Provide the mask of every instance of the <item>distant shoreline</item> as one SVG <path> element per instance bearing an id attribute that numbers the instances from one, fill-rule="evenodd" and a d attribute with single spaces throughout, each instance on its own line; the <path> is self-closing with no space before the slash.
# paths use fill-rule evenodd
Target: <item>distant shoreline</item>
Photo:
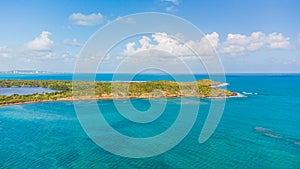
<path id="1" fill-rule="evenodd" d="M 4 71 L 0 71 L 0 74 L 17 75 L 42 75 L 61 74 L 74 74 L 74 72 L 58 72 L 52 71 L 34 70 L 2 70 Z M 212 74 L 209 74 L 205 72 L 202 73 L 198 72 L 199 73 L 194 73 L 194 75 L 219 75 L 223 74 L 228 75 L 283 75 L 296 74 L 300 75 L 300 72 L 228 72 Z M 167 75 L 167 74 L 155 72 L 148 72 L 146 73 L 142 73 L 138 75 Z M 97 73 L 92 72 L 90 73 L 78 73 L 81 74 L 105 74 L 103 75 L 111 74 L 115 74 L 115 72 L 95 72 Z M 189 74 L 183 74 L 178 73 L 174 74 L 171 75 L 191 75 Z M 117 73 L 121 75 L 124 74 L 136 74 L 134 73 Z"/>

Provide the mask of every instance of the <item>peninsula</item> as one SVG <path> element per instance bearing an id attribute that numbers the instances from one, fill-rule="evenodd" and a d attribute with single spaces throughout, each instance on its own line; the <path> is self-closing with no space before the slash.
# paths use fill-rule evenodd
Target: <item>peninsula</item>
<path id="1" fill-rule="evenodd" d="M 15 94 L 8 96 L 2 95 L 0 94 L 0 105 L 18 104 L 51 101 L 86 100 L 117 99 L 130 98 L 158 98 L 165 97 L 169 98 L 174 97 L 200 97 L 198 98 L 225 97 L 236 96 L 237 93 L 214 87 L 221 83 L 205 79 L 193 82 L 179 82 L 160 80 L 162 81 L 136 82 L 97 82 L 77 81 L 77 82 L 58 80 L 0 80 L 0 88 L 15 87 L 41 87 L 55 90 L 58 92 L 44 93 L 40 94 L 36 93 L 24 95 Z"/>

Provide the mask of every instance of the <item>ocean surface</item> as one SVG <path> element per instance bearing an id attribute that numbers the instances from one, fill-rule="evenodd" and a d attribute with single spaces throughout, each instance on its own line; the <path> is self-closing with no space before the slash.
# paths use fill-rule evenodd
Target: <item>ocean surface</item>
<path id="1" fill-rule="evenodd" d="M 148 137 L 156 135 L 170 127 L 178 115 L 178 111 L 182 104 L 193 105 L 198 105 L 200 109 L 195 124 L 187 136 L 174 148 L 162 154 L 147 158 L 129 158 L 118 156 L 106 151 L 95 144 L 84 131 L 79 122 L 72 102 L 51 102 L 6 106 L 0 107 L 0 168 L 165 168 L 224 168 L 295 169 L 300 169 L 300 91 L 298 87 L 300 83 L 300 75 L 276 74 L 256 75 L 227 75 L 228 89 L 242 94 L 246 97 L 228 98 L 226 102 L 225 109 L 221 120 L 215 132 L 205 143 L 199 144 L 198 138 L 208 113 L 211 103 L 210 99 L 189 98 L 186 102 L 180 103 L 180 98 L 168 98 L 166 109 L 158 119 L 148 124 L 137 124 L 126 119 L 118 113 L 113 101 L 107 100 L 97 101 L 99 107 L 105 118 L 113 128 L 123 134 L 133 137 Z M 72 76 L 68 74 L 53 74 L 51 75 L 0 75 L 0 79 L 72 80 Z M 121 105 L 132 103 L 136 109 L 145 110 L 149 109 L 149 101 L 145 99 L 131 99 L 130 101 L 118 100 L 117 102 Z M 141 75 L 133 80 L 139 81 L 173 79 L 165 75 Z M 96 80 L 101 81 L 109 81 L 113 79 L 111 74 L 97 75 Z M 205 78 L 205 75 L 197 75 L 197 79 Z M 84 101 L 87 105 L 93 103 L 90 101 Z"/>

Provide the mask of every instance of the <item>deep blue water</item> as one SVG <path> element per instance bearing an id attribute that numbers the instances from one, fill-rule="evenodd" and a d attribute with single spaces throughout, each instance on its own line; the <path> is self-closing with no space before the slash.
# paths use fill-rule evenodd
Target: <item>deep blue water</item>
<path id="1" fill-rule="evenodd" d="M 300 75 L 228 75 L 227 80 L 230 84 L 227 89 L 234 91 L 251 93 L 242 98 L 231 98 L 227 99 L 224 113 L 217 129 L 211 138 L 203 144 L 198 144 L 198 138 L 212 100 L 191 98 L 183 104 L 192 105 L 199 105 L 200 109 L 196 122 L 188 135 L 177 146 L 163 154 L 149 158 L 135 159 L 117 156 L 106 151 L 99 147 L 86 135 L 77 118 L 72 102 L 53 102 L 8 106 L 0 107 L 0 168 L 107 168 L 257 168 L 300 169 L 300 91 L 298 87 L 300 80 Z M 98 101 L 98 105 L 107 121 L 119 132 L 134 137 L 149 137 L 160 133 L 170 127 L 176 118 L 181 104 L 179 98 L 170 98 L 164 113 L 156 120 L 148 124 L 139 124 L 128 121 L 118 113 L 112 101 L 108 100 Z M 0 78 L 5 79 L 48 79 L 71 80 L 71 75 L 45 75 L 41 76 L 35 75 L 5 75 Z M 139 110 L 146 110 L 149 106 L 149 102 L 144 99 L 132 99 L 131 103 Z M 168 78 L 160 76 L 143 75 L 136 79 L 140 81 Z M 112 77 L 98 75 L 97 80 L 109 81 Z M 118 104 L 126 106 L 129 102 L 119 99 Z M 91 100 L 83 103 L 92 104 Z"/>

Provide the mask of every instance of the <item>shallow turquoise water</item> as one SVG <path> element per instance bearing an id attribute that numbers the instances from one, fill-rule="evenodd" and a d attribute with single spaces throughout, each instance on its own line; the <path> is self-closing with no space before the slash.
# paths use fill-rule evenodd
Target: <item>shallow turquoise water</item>
<path id="1" fill-rule="evenodd" d="M 300 91 L 297 86 L 300 82 L 300 76 L 294 75 L 254 76 L 230 76 L 226 78 L 230 84 L 229 89 L 234 91 L 252 93 L 243 98 L 233 98 L 227 99 L 224 113 L 221 122 L 212 137 L 206 143 L 198 144 L 198 138 L 210 105 L 210 99 L 191 98 L 184 104 L 199 105 L 200 110 L 195 124 L 190 132 L 179 145 L 163 154 L 149 158 L 137 159 L 126 158 L 114 155 L 97 146 L 84 132 L 76 116 L 72 102 L 66 102 L 40 103 L 0 107 L 0 168 L 120 168 L 279 168 L 300 168 L 300 127 Z M 177 116 L 180 106 L 180 99 L 168 99 L 167 108 L 161 117 L 149 124 L 139 124 L 128 121 L 117 112 L 111 100 L 97 101 L 100 108 L 108 122 L 117 130 L 122 133 L 134 137 L 147 137 L 155 135 L 164 131 L 173 123 Z M 137 109 L 142 110 L 149 108 L 149 102 L 144 99 L 132 99 L 131 101 Z M 120 100 L 120 104 L 129 104 L 125 100 Z M 87 100 L 86 104 L 92 104 Z"/>

